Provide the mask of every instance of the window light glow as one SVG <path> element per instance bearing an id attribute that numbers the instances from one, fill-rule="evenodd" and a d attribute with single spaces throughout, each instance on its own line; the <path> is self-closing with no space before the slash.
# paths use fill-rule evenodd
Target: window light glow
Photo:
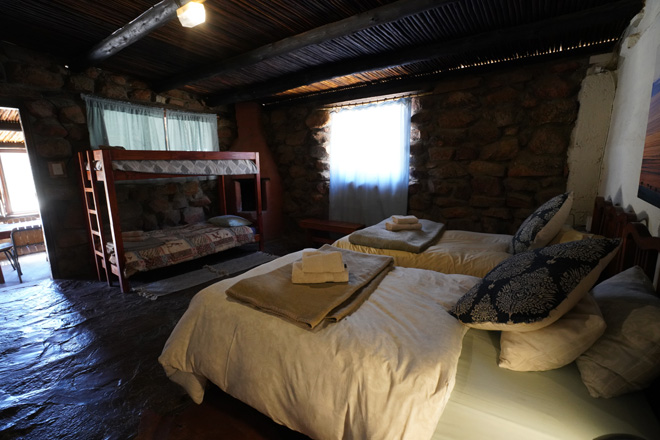
<path id="1" fill-rule="evenodd" d="M 382 178 L 398 180 L 402 177 L 401 165 L 403 160 L 400 143 L 402 126 L 400 122 L 402 111 L 399 105 L 388 105 L 386 106 L 369 106 L 365 108 L 346 109 L 333 114 L 331 144 L 331 161 L 340 176 L 345 180 L 370 182 L 376 184 Z"/>
<path id="2" fill-rule="evenodd" d="M 12 213 L 30 213 L 39 211 L 38 201 L 34 184 L 32 177 L 32 173 L 27 153 L 1 153 L 0 158 L 7 187 L 8 197 L 11 203 Z"/>

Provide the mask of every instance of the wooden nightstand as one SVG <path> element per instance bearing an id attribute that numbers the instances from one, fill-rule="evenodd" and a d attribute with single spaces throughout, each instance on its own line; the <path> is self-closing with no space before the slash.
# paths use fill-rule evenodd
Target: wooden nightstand
<path id="1" fill-rule="evenodd" d="M 331 237 L 332 233 L 341 235 L 342 236 L 347 235 L 359 229 L 363 229 L 365 225 L 361 224 L 346 222 L 310 218 L 299 220 L 299 226 L 306 231 L 307 243 L 311 246 L 316 246 L 324 244 L 332 244 L 336 239 Z"/>

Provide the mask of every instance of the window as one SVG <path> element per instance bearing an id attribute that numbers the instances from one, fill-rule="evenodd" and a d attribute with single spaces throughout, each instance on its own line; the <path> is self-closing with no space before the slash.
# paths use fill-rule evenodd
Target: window
<path id="1" fill-rule="evenodd" d="M 410 104 L 407 99 L 338 110 L 331 115 L 330 152 L 330 217 L 334 220 L 362 223 L 369 225 L 374 224 L 393 214 L 405 214 L 407 210 L 407 202 L 409 167 Z"/>
<path id="2" fill-rule="evenodd" d="M 94 97 L 85 95 L 89 133 L 92 147 L 96 148 L 100 145 L 121 146 L 128 149 L 140 150 L 219 151 L 217 132 L 217 120 L 216 115 L 175 111 Z"/>
<path id="3" fill-rule="evenodd" d="M 13 215 L 34 214 L 39 213 L 39 206 L 25 143 L 25 137 L 23 132 L 18 108 L 0 107 L 0 216 L 4 217 Z"/>
<path id="4" fill-rule="evenodd" d="M 2 188 L 3 216 L 11 215 L 39 213 L 39 206 L 34 183 L 32 177 L 32 173 L 27 153 L 26 151 L 18 152 L 0 153 L 0 161 L 2 184 Z"/>

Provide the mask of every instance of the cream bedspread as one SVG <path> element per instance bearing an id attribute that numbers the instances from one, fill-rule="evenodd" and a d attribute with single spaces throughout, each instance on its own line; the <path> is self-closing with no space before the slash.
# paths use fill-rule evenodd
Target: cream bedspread
<path id="1" fill-rule="evenodd" d="M 198 293 L 169 338 L 159 359 L 170 379 L 183 386 L 196 403 L 202 401 L 207 380 L 280 423 L 316 439 L 427 439 L 431 437 L 453 387 L 465 327 L 446 312 L 478 279 L 473 277 L 397 267 L 390 271 L 367 301 L 354 313 L 337 323 L 328 325 L 315 332 L 302 329 L 281 319 L 228 299 L 224 291 L 239 279 L 268 272 L 301 258 L 301 251 L 263 265 L 237 277 L 219 282 Z"/>
<path id="2" fill-rule="evenodd" d="M 470 329 L 464 339 L 454 390 L 433 436 L 432 440 L 473 440 L 477 439 L 500 440 L 526 439 L 543 440 L 585 440 L 608 437 L 617 432 L 621 436 L 613 436 L 610 440 L 627 438 L 623 434 L 634 435 L 646 440 L 660 440 L 660 425 L 642 392 L 635 392 L 608 399 L 592 398 L 581 380 L 575 362 L 555 370 L 536 372 L 519 372 L 500 368 L 497 364 L 499 349 L 499 332 Z"/>
<path id="3" fill-rule="evenodd" d="M 336 241 L 333 245 L 341 248 L 371 254 L 394 256 L 396 266 L 420 268 L 427 269 L 449 274 L 462 274 L 480 277 L 484 276 L 499 263 L 510 256 L 507 251 L 511 239 L 511 235 L 485 233 L 457 230 L 445 230 L 437 241 L 421 253 L 415 253 L 389 249 L 381 249 L 351 244 L 347 236 Z"/>

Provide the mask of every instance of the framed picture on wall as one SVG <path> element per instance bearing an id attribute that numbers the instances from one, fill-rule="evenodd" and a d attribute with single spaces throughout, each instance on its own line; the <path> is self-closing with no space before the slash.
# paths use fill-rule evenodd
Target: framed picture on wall
<path id="1" fill-rule="evenodd" d="M 638 197 L 660 208 L 660 46 L 657 47 L 656 54 L 655 68 L 651 96 L 650 108 L 647 125 L 643 157 L 640 175 L 638 191 Z"/>

